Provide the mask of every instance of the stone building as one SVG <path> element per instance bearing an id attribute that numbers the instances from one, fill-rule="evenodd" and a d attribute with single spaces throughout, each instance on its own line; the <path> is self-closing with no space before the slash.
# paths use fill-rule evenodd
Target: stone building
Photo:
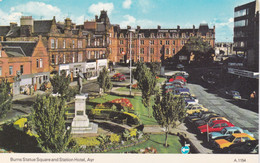
<path id="1" fill-rule="evenodd" d="M 157 29 L 142 29 L 139 25 L 133 32 L 130 26 L 127 27 L 127 29 L 121 29 L 119 25 L 113 25 L 110 30 L 111 34 L 110 35 L 110 42 L 109 49 L 111 49 L 111 53 L 109 59 L 114 62 L 128 62 L 130 58 L 130 36 L 131 34 L 131 48 L 132 60 L 135 62 L 139 61 L 150 62 L 161 62 L 161 54 L 164 53 L 166 58 L 174 56 L 177 52 L 181 50 L 184 45 L 191 36 L 199 37 L 203 38 L 203 40 L 208 42 L 213 48 L 215 44 L 215 27 L 210 29 L 207 24 L 200 24 L 199 29 L 194 27 L 189 29 L 182 29 L 178 25 L 176 29 L 162 29 L 161 26 L 158 26 Z"/>

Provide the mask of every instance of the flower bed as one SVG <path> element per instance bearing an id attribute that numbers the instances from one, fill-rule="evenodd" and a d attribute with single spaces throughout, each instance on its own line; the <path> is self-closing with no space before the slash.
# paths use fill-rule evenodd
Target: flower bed
<path id="1" fill-rule="evenodd" d="M 115 99 L 111 101 L 107 102 L 110 103 L 119 104 L 123 107 L 126 107 L 131 110 L 134 110 L 133 106 L 130 101 L 131 100 L 129 100 L 125 98 L 121 98 L 119 99 Z"/>

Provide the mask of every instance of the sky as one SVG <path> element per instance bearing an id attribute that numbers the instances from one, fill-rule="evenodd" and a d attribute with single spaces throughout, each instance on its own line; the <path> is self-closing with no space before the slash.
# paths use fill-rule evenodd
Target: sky
<path id="1" fill-rule="evenodd" d="M 234 10 L 235 7 L 252 1 L 254 0 L 0 0 L 0 25 L 9 25 L 10 22 L 17 22 L 19 26 L 20 16 L 32 16 L 34 20 L 50 20 L 55 16 L 57 21 L 63 21 L 67 17 L 71 18 L 73 23 L 79 24 L 83 24 L 84 21 L 89 20 L 93 20 L 95 16 L 100 14 L 100 10 L 107 10 L 111 24 L 119 24 L 121 28 L 125 28 L 128 25 L 135 29 L 138 24 L 142 28 L 155 28 L 159 25 L 163 28 L 177 28 L 177 24 L 182 28 L 192 28 L 193 24 L 197 29 L 200 23 L 207 23 L 211 29 L 215 24 L 216 30 L 216 42 L 232 42 L 233 38 Z"/>

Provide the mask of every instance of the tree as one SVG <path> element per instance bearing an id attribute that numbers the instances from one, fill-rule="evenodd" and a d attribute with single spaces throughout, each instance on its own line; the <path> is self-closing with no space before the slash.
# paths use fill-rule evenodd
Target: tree
<path id="1" fill-rule="evenodd" d="M 101 90 L 100 93 L 101 94 L 103 93 L 101 92 L 106 92 L 106 91 L 111 89 L 112 88 L 112 84 L 110 79 L 108 70 L 104 67 L 100 73 L 97 79 L 99 85 Z"/>
<path id="2" fill-rule="evenodd" d="M 137 79 L 138 83 L 138 86 L 140 89 L 142 93 L 142 97 L 144 106 L 148 108 L 148 115 L 150 118 L 150 108 L 149 110 L 150 104 L 150 100 L 151 96 L 155 93 L 156 83 L 156 76 L 147 68 L 145 64 L 141 64 L 139 68 L 137 65 L 136 73 L 137 73 L 136 77 L 139 79 Z"/>
<path id="3" fill-rule="evenodd" d="M 174 128 L 176 127 L 178 122 L 181 122 L 185 117 L 186 111 L 185 107 L 185 103 L 183 99 L 179 96 L 174 95 L 171 93 L 167 93 L 161 98 L 162 97 L 158 94 L 156 95 L 155 100 L 155 104 L 153 107 L 153 115 L 156 120 L 157 120 L 158 124 L 165 128 L 165 144 L 166 148 L 168 145 L 167 140 L 168 138 L 169 128 L 171 125 L 173 129 Z"/>
<path id="4" fill-rule="evenodd" d="M 37 141 L 43 152 L 48 152 L 58 153 L 63 152 L 66 148 L 70 141 L 70 130 L 66 130 L 65 123 L 65 102 L 63 98 L 55 97 L 48 95 L 50 96 L 37 97 L 36 101 L 33 106 L 33 112 L 32 116 L 33 126 L 39 137 L 37 137 Z"/>
<path id="5" fill-rule="evenodd" d="M 183 47 L 184 49 L 188 51 L 190 56 L 192 56 L 191 54 L 195 55 L 194 56 L 194 61 L 198 63 L 209 63 L 213 61 L 214 54 L 214 50 L 210 44 L 202 39 L 203 38 L 197 37 L 190 37 L 186 44 Z"/>
<path id="6" fill-rule="evenodd" d="M 157 62 L 151 62 L 149 65 L 150 71 L 151 71 L 153 75 L 157 75 L 157 72 L 161 70 L 161 63 Z"/>
<path id="7" fill-rule="evenodd" d="M 69 75 L 67 76 L 65 71 L 61 71 L 61 75 L 57 74 L 52 78 L 50 78 L 50 81 L 53 87 L 53 93 L 55 93 L 56 95 L 56 93 L 60 94 L 61 97 L 67 99 L 69 96 L 70 92 L 69 87 L 70 81 L 70 77 Z"/>
<path id="8" fill-rule="evenodd" d="M 7 79 L 3 79 L 0 84 L 0 117 L 4 117 L 9 110 L 11 109 L 12 105 L 11 87 L 11 85 L 8 81 Z"/>

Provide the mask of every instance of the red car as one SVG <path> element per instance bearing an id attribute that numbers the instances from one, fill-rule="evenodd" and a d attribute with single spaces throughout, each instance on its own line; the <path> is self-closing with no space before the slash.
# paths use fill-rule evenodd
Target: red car
<path id="1" fill-rule="evenodd" d="M 125 81 L 126 79 L 126 77 L 122 74 L 119 75 L 113 80 L 118 81 Z"/>
<path id="2" fill-rule="evenodd" d="M 209 132 L 220 132 L 223 128 L 227 127 L 231 127 L 235 126 L 231 123 L 225 120 L 214 120 L 216 121 L 212 121 L 205 125 L 199 126 L 198 129 L 202 135 L 203 134 Z"/>

